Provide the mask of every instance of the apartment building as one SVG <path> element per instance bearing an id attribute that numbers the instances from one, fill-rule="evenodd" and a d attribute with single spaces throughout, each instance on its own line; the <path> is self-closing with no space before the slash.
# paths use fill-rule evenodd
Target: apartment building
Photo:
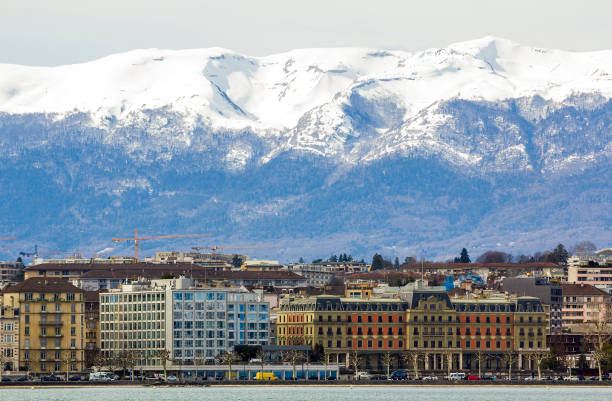
<path id="1" fill-rule="evenodd" d="M 191 367 L 194 361 L 213 361 L 217 356 L 239 344 L 262 345 L 269 344 L 270 316 L 269 302 L 264 301 L 263 292 L 250 292 L 244 289 L 196 287 L 194 279 L 178 279 L 133 283 L 100 295 L 100 321 L 101 349 L 105 356 L 115 355 L 124 350 L 136 350 L 138 357 L 137 369 L 160 369 L 159 351 L 166 350 L 170 352 L 172 368 Z"/>
<path id="2" fill-rule="evenodd" d="M 120 290 L 113 290 L 99 295 L 99 304 L 100 350 L 105 358 L 111 358 L 124 350 L 137 350 L 139 369 L 162 366 L 159 357 L 159 352 L 168 348 L 167 337 L 169 330 L 166 317 L 167 310 L 166 299 L 166 289 L 162 287 L 153 287 L 148 283 L 124 284 Z"/>
<path id="3" fill-rule="evenodd" d="M 580 283 L 581 284 L 563 284 L 563 306 L 562 310 L 563 320 L 563 327 L 568 328 L 573 325 L 586 323 L 591 321 L 609 319 L 612 311 L 612 296 L 606 292 L 594 286 Z"/>
<path id="4" fill-rule="evenodd" d="M 87 368 L 93 366 L 95 358 L 100 349 L 99 320 L 99 291 L 84 291 L 85 305 L 85 312 L 84 316 L 85 320 L 84 327 L 85 325 L 85 362 Z"/>
<path id="5" fill-rule="evenodd" d="M 519 296 L 531 296 L 539 298 L 543 304 L 548 306 L 550 314 L 549 320 L 551 333 L 557 333 L 561 331 L 562 327 L 563 292 L 561 284 L 550 281 L 548 278 L 541 277 L 537 278 L 533 277 L 518 277 L 516 278 L 505 278 L 502 283 L 504 291 L 515 294 Z"/>
<path id="6" fill-rule="evenodd" d="M 362 299 L 333 296 L 321 296 L 306 298 L 287 297 L 282 301 L 278 312 L 277 335 L 279 345 L 304 344 L 313 346 L 317 344 L 334 354 L 338 360 L 348 365 L 353 352 L 358 352 L 365 360 L 365 368 L 381 368 L 382 355 L 390 351 L 394 360 L 393 365 L 399 366 L 400 351 L 418 351 L 423 355 L 422 368 L 429 370 L 445 369 L 450 365 L 454 369 L 473 369 L 486 353 L 486 367 L 500 368 L 503 355 L 508 351 L 518 353 L 521 367 L 526 353 L 547 350 L 546 339 L 548 328 L 547 315 L 539 299 L 531 297 L 491 296 L 485 299 L 450 299 L 442 287 L 416 287 L 398 293 L 399 297 Z"/>
<path id="7" fill-rule="evenodd" d="M 14 284 L 21 279 L 19 277 L 23 275 L 24 265 L 20 262 L 14 262 L 0 261 L 0 288 L 9 285 Z"/>
<path id="8" fill-rule="evenodd" d="M 594 286 L 612 295 L 612 260 L 607 260 L 599 258 L 595 259 L 594 258 L 582 259 L 574 257 L 571 264 L 568 268 L 568 275 L 567 282 L 575 284 L 586 284 Z"/>
<path id="9" fill-rule="evenodd" d="M 3 371 L 19 371 L 19 313 L 15 314 L 15 311 L 13 307 L 1 305 L 0 322 L 0 368 Z"/>
<path id="10" fill-rule="evenodd" d="M 85 302 L 82 290 L 61 279 L 43 278 L 32 278 L 20 283 L 3 289 L 1 295 L 3 311 L 7 317 L 11 316 L 18 320 L 18 335 L 19 339 L 18 360 L 19 367 L 35 373 L 58 372 L 84 372 L 84 306 Z"/>

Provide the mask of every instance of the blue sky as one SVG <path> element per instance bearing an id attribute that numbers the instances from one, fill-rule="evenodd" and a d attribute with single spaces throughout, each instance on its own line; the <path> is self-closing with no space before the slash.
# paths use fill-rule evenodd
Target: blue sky
<path id="1" fill-rule="evenodd" d="M 393 1 L 329 0 L 289 1 L 285 0 L 226 0 L 220 1 L 190 0 L 0 0 L 0 62 L 33 65 L 59 65 L 86 61 L 122 51 L 151 47 L 176 49 L 219 46 L 256 56 L 270 54 L 296 48 L 342 46 L 392 48 L 410 50 L 444 46 L 450 43 L 491 35 L 507 38 L 527 45 L 583 51 L 610 48 L 612 33 L 609 22 L 612 6 L 611 1 L 517 0 L 508 1 L 460 0 Z"/>

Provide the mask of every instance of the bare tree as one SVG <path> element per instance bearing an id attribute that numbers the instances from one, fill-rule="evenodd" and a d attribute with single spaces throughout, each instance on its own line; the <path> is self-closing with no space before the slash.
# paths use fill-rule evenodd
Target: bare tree
<path id="1" fill-rule="evenodd" d="M 296 373 L 296 364 L 298 360 L 301 360 L 305 358 L 305 356 L 302 352 L 295 350 L 291 350 L 286 352 L 283 354 L 283 359 L 288 362 L 291 362 L 292 366 L 292 380 L 297 380 Z"/>
<path id="2" fill-rule="evenodd" d="M 324 359 L 323 364 L 324 362 L 324 378 L 326 381 L 327 377 L 327 374 L 329 362 L 330 352 L 326 349 L 324 349 L 323 353 Z"/>
<path id="3" fill-rule="evenodd" d="M 194 356 L 193 361 L 195 373 L 195 380 L 199 379 L 198 378 L 198 366 L 203 365 L 205 361 L 205 358 L 199 353 L 198 353 Z M 202 350 L 197 350 L 200 351 Z"/>
<path id="4" fill-rule="evenodd" d="M 128 354 L 129 351 L 125 350 L 121 350 L 118 354 L 116 358 L 117 364 L 121 370 L 122 371 L 122 375 L 121 379 L 126 376 L 126 371 L 129 369 Z"/>
<path id="5" fill-rule="evenodd" d="M 70 380 L 69 379 L 70 365 L 72 360 L 70 351 L 66 351 L 63 356 L 62 361 L 63 362 L 65 367 L 65 371 L 66 381 Z"/>
<path id="6" fill-rule="evenodd" d="M 476 353 L 476 358 L 478 362 L 478 376 L 481 377 L 482 377 L 482 366 L 484 362 L 485 364 L 488 358 L 488 355 L 481 350 L 478 350 Z"/>
<path id="7" fill-rule="evenodd" d="M 550 357 L 551 355 L 549 352 L 545 351 L 535 351 L 527 353 L 527 358 L 535 363 L 537 369 L 538 375 L 538 380 L 542 380 L 541 371 L 541 364 L 543 360 Z"/>
<path id="8" fill-rule="evenodd" d="M 94 358 L 93 366 L 98 370 L 96 371 L 101 371 L 103 367 L 107 366 L 107 361 L 102 352 L 98 352 Z"/>
<path id="9" fill-rule="evenodd" d="M 512 366 L 516 363 L 518 358 L 517 357 L 514 351 L 510 349 L 511 350 L 506 350 L 503 357 L 503 361 L 508 367 L 508 380 L 511 380 L 512 374 L 511 376 L 512 370 Z"/>
<path id="10" fill-rule="evenodd" d="M 401 356 L 402 360 L 405 365 L 412 364 L 413 370 L 414 370 L 415 378 L 418 379 L 419 377 L 419 372 L 418 367 L 419 361 L 423 358 L 423 354 L 420 352 L 416 350 L 405 351 Z"/>
<path id="11" fill-rule="evenodd" d="M 237 360 L 237 355 L 233 352 L 235 351 L 230 350 L 223 353 L 217 356 L 217 357 L 221 362 L 223 364 L 228 366 L 228 380 L 232 380 L 232 363 Z"/>
<path id="12" fill-rule="evenodd" d="M 256 356 L 258 358 L 260 365 L 260 370 L 262 378 L 263 379 L 264 368 L 265 364 L 265 357 L 266 355 L 262 348 L 260 348 Z"/>
<path id="13" fill-rule="evenodd" d="M 155 352 L 155 357 L 159 359 L 163 369 L 164 373 L 164 381 L 167 381 L 167 362 L 171 360 L 170 357 L 170 353 L 171 352 L 166 349 L 162 349 Z"/>
<path id="14" fill-rule="evenodd" d="M 3 371 L 4 373 L 6 363 L 10 360 L 6 354 L 6 350 L 4 348 L 0 348 L 0 380 L 2 379 Z"/>
<path id="15" fill-rule="evenodd" d="M 125 365 L 126 365 L 130 368 L 131 372 L 131 381 L 134 381 L 134 373 L 135 367 L 138 361 L 138 355 L 136 350 L 128 350 L 127 352 L 126 350 L 124 357 L 125 361 Z"/>
<path id="16" fill-rule="evenodd" d="M 357 350 L 353 350 L 350 355 L 350 361 L 353 368 L 354 374 L 354 380 L 356 380 L 357 376 L 357 372 L 359 371 L 360 363 L 360 357 Z"/>
<path id="17" fill-rule="evenodd" d="M 447 361 L 447 378 L 450 379 L 451 370 L 452 366 L 453 358 L 453 353 L 451 350 L 450 350 L 443 351 Z"/>
<path id="18" fill-rule="evenodd" d="M 390 374 L 390 368 L 392 360 L 391 354 L 388 352 L 387 352 L 382 355 L 382 362 L 386 369 L 387 378 L 389 378 Z"/>
<path id="19" fill-rule="evenodd" d="M 593 320 L 587 323 L 577 326 L 578 330 L 584 333 L 585 341 L 591 349 L 591 357 L 597 364 L 599 376 L 599 380 L 602 381 L 602 363 L 608 356 L 605 347 L 612 339 L 612 321 L 607 306 L 603 306 L 605 313 L 601 313 L 602 306 L 600 306 L 600 311 Z"/>
<path id="20" fill-rule="evenodd" d="M 573 246 L 571 249 L 571 254 L 574 255 L 589 255 L 594 253 L 597 249 L 596 245 L 590 241 L 581 241 Z"/>

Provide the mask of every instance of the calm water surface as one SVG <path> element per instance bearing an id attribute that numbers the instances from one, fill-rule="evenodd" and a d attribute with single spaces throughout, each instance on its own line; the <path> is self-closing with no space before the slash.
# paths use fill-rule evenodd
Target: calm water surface
<path id="1" fill-rule="evenodd" d="M 119 388 L 115 387 L 95 388 L 50 388 L 28 389 L 0 389 L 0 401 L 17 400 L 50 401 L 57 400 L 82 401 L 105 400 L 118 401 L 128 400 L 132 401 L 149 400 L 161 401 L 166 400 L 181 400 L 240 401 L 244 400 L 261 401 L 275 400 L 292 401 L 406 401 L 414 400 L 423 401 L 555 401 L 599 401 L 612 400 L 612 388 L 542 387 L 519 388 L 515 387 L 393 387 L 338 387 L 291 386 L 257 387 L 209 387 L 163 388 Z"/>

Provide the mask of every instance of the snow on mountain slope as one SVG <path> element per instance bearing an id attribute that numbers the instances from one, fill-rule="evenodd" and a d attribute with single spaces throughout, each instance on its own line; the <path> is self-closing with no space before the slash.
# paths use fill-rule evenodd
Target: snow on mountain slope
<path id="1" fill-rule="evenodd" d="M 427 245 L 433 255 L 447 256 L 464 246 L 483 251 L 511 241 L 527 251 L 547 249 L 562 241 L 589 239 L 599 244 L 610 242 L 610 168 L 612 161 L 612 51 L 577 53 L 529 48 L 504 39 L 486 38 L 418 52 L 388 51 L 369 49 L 305 49 L 264 57 L 249 57 L 220 48 L 175 51 L 151 49 L 118 54 L 83 64 L 48 68 L 0 65 L 0 187 L 9 195 L 0 205 L 0 219 L 6 235 L 23 239 L 23 249 L 37 243 L 49 249 L 100 249 L 109 246 L 108 239 L 134 226 L 156 232 L 214 232 L 220 243 L 263 242 L 287 244 L 285 257 L 319 257 L 349 249 L 356 255 L 371 255 L 385 245 L 409 255 Z"/>
<path id="2" fill-rule="evenodd" d="M 413 117 L 434 102 L 452 98 L 492 100 L 538 95 L 546 99 L 561 101 L 576 92 L 598 92 L 607 97 L 612 95 L 612 51 L 579 53 L 531 48 L 501 39 L 486 37 L 481 39 L 418 52 L 384 51 L 369 49 L 305 49 L 264 57 L 247 57 L 231 51 L 219 48 L 172 51 L 155 49 L 139 50 L 110 56 L 87 63 L 49 68 L 0 65 L 0 111 L 11 113 L 69 113 L 76 110 L 92 114 L 99 119 L 114 116 L 120 120 L 139 110 L 167 107 L 184 115 L 187 122 L 202 117 L 214 128 L 292 129 L 308 111 L 327 105 L 341 107 L 357 89 L 366 98 L 391 97 L 401 104 L 405 119 Z M 364 83 L 372 87 L 366 95 L 363 89 Z"/>

